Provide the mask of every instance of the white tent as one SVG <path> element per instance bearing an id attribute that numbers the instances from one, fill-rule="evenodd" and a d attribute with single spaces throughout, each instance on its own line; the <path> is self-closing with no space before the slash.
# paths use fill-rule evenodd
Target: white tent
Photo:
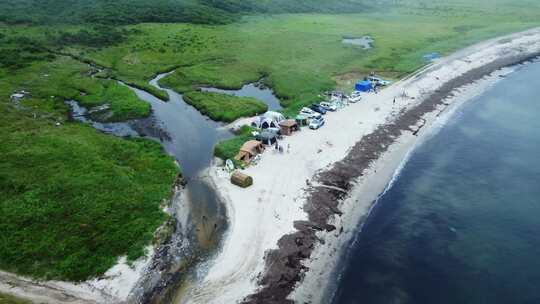
<path id="1" fill-rule="evenodd" d="M 275 128 L 279 128 L 279 126 L 277 122 L 270 119 L 263 119 L 260 125 L 261 130 L 262 129 Z"/>
<path id="2" fill-rule="evenodd" d="M 255 118 L 251 125 L 256 128 L 262 129 L 275 128 L 279 128 L 279 122 L 273 120 L 269 118 L 263 117 L 262 116 L 260 117 Z"/>
<path id="3" fill-rule="evenodd" d="M 264 118 L 269 119 L 277 123 L 276 124 L 276 125 L 280 122 L 284 120 L 286 120 L 285 119 L 284 115 L 278 112 L 271 111 L 267 111 L 263 116 Z"/>

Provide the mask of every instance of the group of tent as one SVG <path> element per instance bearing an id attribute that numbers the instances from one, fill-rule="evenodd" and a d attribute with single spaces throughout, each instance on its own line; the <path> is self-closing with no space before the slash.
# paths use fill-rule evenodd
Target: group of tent
<path id="1" fill-rule="evenodd" d="M 240 149 L 239 153 L 236 155 L 235 160 L 243 162 L 245 164 L 249 165 L 257 155 L 262 153 L 265 149 L 265 146 L 271 146 L 276 144 L 280 135 L 290 135 L 294 132 L 299 130 L 300 127 L 298 122 L 293 119 L 286 119 L 282 113 L 270 111 L 256 118 L 255 118 L 251 125 L 253 127 L 261 130 L 261 132 L 257 132 L 254 140 L 247 141 Z"/>

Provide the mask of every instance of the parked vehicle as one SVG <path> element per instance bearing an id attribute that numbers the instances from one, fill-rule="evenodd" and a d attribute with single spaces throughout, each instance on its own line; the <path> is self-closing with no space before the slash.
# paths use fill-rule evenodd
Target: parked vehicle
<path id="1" fill-rule="evenodd" d="M 325 102 L 321 102 L 320 105 L 323 108 L 327 111 L 332 111 L 332 112 L 337 110 L 337 105 L 335 103 Z"/>
<path id="2" fill-rule="evenodd" d="M 378 77 L 373 76 L 369 76 L 371 77 L 368 77 L 368 80 L 375 84 L 375 85 L 386 86 L 391 84 L 391 82 Z"/>
<path id="3" fill-rule="evenodd" d="M 309 125 L 309 128 L 313 130 L 319 129 L 321 127 L 325 124 L 325 122 L 324 118 L 320 117 L 318 118 L 316 118 L 312 119 Z"/>
<path id="4" fill-rule="evenodd" d="M 352 93 L 349 98 L 349 102 L 354 103 L 361 101 L 362 97 L 361 98 L 361 93 L 358 91 L 356 91 Z"/>
<path id="5" fill-rule="evenodd" d="M 345 97 L 345 94 L 343 92 L 339 91 L 335 91 L 330 93 L 331 97 L 341 98 L 339 99 L 341 99 Z"/>
<path id="6" fill-rule="evenodd" d="M 322 115 L 318 113 L 310 109 L 310 108 L 305 107 L 303 108 L 302 108 L 299 114 L 307 117 L 311 119 L 316 118 L 320 118 L 321 116 Z"/>
<path id="7" fill-rule="evenodd" d="M 327 110 L 323 107 L 318 104 L 314 104 L 309 107 L 309 108 L 316 112 L 321 114 L 324 115 L 326 114 Z"/>
<path id="8" fill-rule="evenodd" d="M 331 96 L 330 99 L 331 102 L 335 103 L 342 102 L 343 100 L 343 98 L 334 96 Z"/>

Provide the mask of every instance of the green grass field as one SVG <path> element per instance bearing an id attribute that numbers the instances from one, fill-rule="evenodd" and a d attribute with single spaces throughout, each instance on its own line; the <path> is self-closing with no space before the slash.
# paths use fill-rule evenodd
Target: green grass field
<path id="1" fill-rule="evenodd" d="M 160 208 L 161 201 L 170 197 L 171 187 L 178 171 L 171 157 L 164 155 L 159 144 L 149 140 L 125 140 L 100 134 L 90 127 L 77 123 L 68 123 L 58 126 L 46 119 L 34 119 L 31 111 L 20 110 L 1 102 L 0 107 L 3 117 L 0 127 L 0 190 L 2 197 L 0 204 L 0 268 L 17 273 L 50 279 L 65 279 L 77 281 L 101 274 L 115 264 L 118 256 L 127 255 L 130 261 L 144 254 L 143 249 L 153 238 L 153 233 L 167 218 Z"/>
<path id="2" fill-rule="evenodd" d="M 525 6 L 505 1 L 498 8 L 478 9 L 472 4 L 463 4 L 456 2 L 447 9 L 435 9 L 439 4 L 422 9 L 406 6 L 381 12 L 345 15 L 281 15 L 245 17 L 242 21 L 228 25 L 204 26 L 185 24 L 144 24 L 128 27 L 137 31 L 126 43 L 97 50 L 77 49 L 71 51 L 113 69 L 116 77 L 143 85 L 159 71 L 176 70 L 173 74 L 161 81 L 162 85 L 183 92 L 191 91 L 200 86 L 213 86 L 223 88 L 240 88 L 243 84 L 263 78 L 266 85 L 272 87 L 281 100 L 287 114 L 291 114 L 305 104 L 318 100 L 319 93 L 337 86 L 347 89 L 352 88 L 352 81 L 372 71 L 391 78 L 399 78 L 425 65 L 422 55 L 435 51 L 446 54 L 477 41 L 539 25 L 540 11 L 527 10 Z M 367 50 L 341 43 L 342 36 L 359 36 L 370 35 L 375 39 L 374 48 Z"/>
<path id="3" fill-rule="evenodd" d="M 241 117 L 249 117 L 264 113 L 268 110 L 268 106 L 255 98 L 242 97 L 238 97 L 224 94 L 198 91 L 190 91 L 183 95 L 185 101 L 197 109 L 203 114 L 208 116 L 215 121 L 232 122 Z"/>
<path id="4" fill-rule="evenodd" d="M 93 62 L 107 69 L 99 75 L 136 85 L 166 100 L 166 93 L 149 85 L 148 81 L 159 73 L 175 70 L 171 75 L 161 80 L 161 85 L 186 94 L 194 105 L 215 119 L 227 121 L 260 111 L 230 104 L 241 99 L 195 92 L 198 87 L 240 88 L 243 84 L 262 79 L 280 98 L 286 115 L 293 116 L 300 107 L 320 99 L 320 92 L 337 88 L 350 90 L 355 80 L 372 71 L 395 80 L 425 65 L 422 55 L 435 51 L 446 54 L 478 41 L 540 25 L 540 7 L 538 1 L 526 0 L 446 0 L 405 0 L 401 1 L 376 0 L 369 2 L 376 9 L 354 14 L 293 14 L 244 16 L 233 23 L 218 25 L 178 23 L 147 23 L 116 26 L 109 35 L 104 28 L 97 29 L 88 24 L 58 24 L 52 25 L 0 24 L 0 110 L 4 116 L 0 123 L 0 193 L 0 268 L 34 277 L 79 280 L 102 274 L 123 254 L 135 259 L 149 242 L 155 229 L 166 219 L 158 204 L 169 196 L 170 187 L 178 170 L 155 142 L 119 139 L 99 133 L 89 127 L 67 121 L 66 99 L 75 99 L 87 106 L 110 104 L 111 114 L 100 118 L 110 122 L 147 116 L 151 108 L 128 89 L 114 80 L 89 77 L 93 69 L 85 62 Z M 218 145 L 214 153 L 223 158 L 232 158 L 250 134 L 244 132 L 238 137 Z M 375 40 L 373 49 L 366 50 L 341 43 L 342 38 L 369 35 Z M 31 93 L 18 108 L 11 103 L 9 96 L 20 89 Z M 75 57 L 61 56 L 58 52 L 69 53 Z"/>
<path id="5" fill-rule="evenodd" d="M 10 295 L 0 293 L 0 304 L 31 304 L 31 302 L 29 301 L 24 300 L 16 298 Z"/>
<path id="6" fill-rule="evenodd" d="M 224 160 L 230 159 L 234 161 L 234 158 L 238 153 L 240 149 L 244 143 L 255 138 L 251 133 L 256 130 L 248 126 L 244 126 L 240 128 L 240 129 L 237 135 L 231 139 L 225 140 L 217 144 L 214 151 L 214 155 Z M 236 165 L 242 165 L 241 163 L 237 162 Z"/>

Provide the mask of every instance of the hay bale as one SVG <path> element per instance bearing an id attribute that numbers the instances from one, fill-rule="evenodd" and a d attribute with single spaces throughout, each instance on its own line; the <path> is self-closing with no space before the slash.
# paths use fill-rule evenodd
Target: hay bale
<path id="1" fill-rule="evenodd" d="M 242 173 L 238 171 L 235 171 L 231 176 L 231 183 L 238 186 L 243 188 L 247 188 L 253 185 L 253 179 L 252 177 Z"/>

